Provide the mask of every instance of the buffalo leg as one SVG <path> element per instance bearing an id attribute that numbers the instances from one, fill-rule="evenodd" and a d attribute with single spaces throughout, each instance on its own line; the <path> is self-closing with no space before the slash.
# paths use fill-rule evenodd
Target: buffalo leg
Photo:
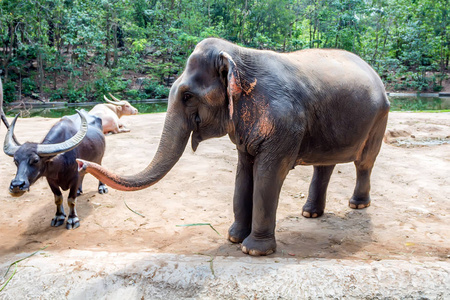
<path id="1" fill-rule="evenodd" d="M 280 161 L 271 161 L 272 157 L 268 158 L 257 158 L 255 162 L 254 169 L 253 207 L 252 212 L 252 226 L 250 235 L 242 242 L 242 252 L 255 256 L 268 255 L 276 251 L 275 233 L 276 219 L 276 213 L 280 190 L 289 169 L 293 165 Z"/>
<path id="2" fill-rule="evenodd" d="M 52 227 L 56 227 L 61 225 L 64 223 L 66 215 L 65 214 L 63 204 L 63 197 L 59 187 L 49 182 L 49 185 L 54 195 L 56 208 L 56 213 L 54 218 L 52 219 L 51 224 Z"/>
<path id="3" fill-rule="evenodd" d="M 70 190 L 68 200 L 68 205 L 70 210 L 66 225 L 66 229 L 75 229 L 79 227 L 80 226 L 80 222 L 76 211 L 76 202 L 77 198 L 76 196 L 77 192 L 77 188 L 72 187 Z"/>
<path id="4" fill-rule="evenodd" d="M 130 132 L 130 128 L 129 130 L 123 123 L 119 121 L 118 127 L 118 131 L 119 133 L 126 132 Z"/>
<path id="5" fill-rule="evenodd" d="M 64 222 L 66 217 L 63 206 L 63 196 L 61 195 L 55 195 L 55 203 L 57 208 L 55 216 L 52 220 L 51 222 L 51 226 L 56 227 L 60 226 L 65 223 Z"/>
<path id="6" fill-rule="evenodd" d="M 106 185 L 100 181 L 99 180 L 98 190 L 99 194 L 104 194 L 108 193 L 108 189 Z"/>
<path id="7" fill-rule="evenodd" d="M 78 177 L 78 183 L 77 196 L 80 196 L 83 192 L 82 186 L 84 177 L 86 173 L 84 172 L 86 171 L 80 171 Z"/>
<path id="8" fill-rule="evenodd" d="M 315 218 L 321 216 L 324 212 L 325 207 L 326 203 L 326 193 L 329 181 L 335 165 L 329 166 L 314 166 L 314 171 L 312 180 L 310 186 L 307 200 L 302 209 L 302 214 L 304 217 L 311 218 L 309 217 Z"/>
<path id="9" fill-rule="evenodd" d="M 253 158 L 247 154 L 239 151 L 238 154 L 238 163 L 236 175 L 235 188 L 233 202 L 234 218 L 234 222 L 229 229 L 228 238 L 231 242 L 238 243 L 243 241 L 251 232 L 253 187 Z"/>

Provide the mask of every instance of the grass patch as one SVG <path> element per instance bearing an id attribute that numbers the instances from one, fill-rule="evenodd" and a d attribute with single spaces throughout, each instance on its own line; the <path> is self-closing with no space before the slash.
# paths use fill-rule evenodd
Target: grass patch
<path id="1" fill-rule="evenodd" d="M 17 268 L 17 264 L 20 262 L 33 256 L 40 251 L 41 251 L 47 248 L 48 246 L 48 245 L 44 247 L 25 257 L 21 259 L 17 260 L 10 264 L 4 276 L 3 277 L 5 278 L 14 264 L 15 268 L 12 275 L 11 275 L 0 289 L 0 292 L 4 290 L 4 289 L 14 276 L 16 274 Z"/>

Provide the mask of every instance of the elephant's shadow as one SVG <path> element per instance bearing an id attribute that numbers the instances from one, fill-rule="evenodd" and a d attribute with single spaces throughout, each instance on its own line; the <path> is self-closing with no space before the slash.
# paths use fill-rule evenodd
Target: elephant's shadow
<path id="1" fill-rule="evenodd" d="M 342 216 L 329 211 L 319 218 L 305 218 L 301 216 L 289 216 L 278 220 L 275 234 L 277 243 L 277 251 L 269 257 L 304 258 L 317 258 L 340 259 L 350 257 L 374 241 L 373 234 L 373 226 L 370 213 L 364 208 L 363 210 L 349 210 Z M 233 244 L 229 242 L 204 254 L 213 256 L 230 254 L 230 247 L 239 248 L 237 244 Z M 246 256 L 236 250 L 236 256 Z"/>

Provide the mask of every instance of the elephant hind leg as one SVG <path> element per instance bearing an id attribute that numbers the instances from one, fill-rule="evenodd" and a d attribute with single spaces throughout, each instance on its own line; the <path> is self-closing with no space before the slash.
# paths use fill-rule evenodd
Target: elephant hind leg
<path id="1" fill-rule="evenodd" d="M 358 160 L 354 162 L 356 169 L 356 184 L 354 192 L 349 202 L 349 207 L 355 209 L 361 209 L 370 206 L 371 201 L 370 196 L 370 176 L 377 156 L 380 150 L 387 122 L 387 113 L 380 121 L 379 120 L 371 131 L 364 147 Z"/>
<path id="2" fill-rule="evenodd" d="M 371 201 L 370 194 L 370 177 L 373 165 L 369 168 L 365 168 L 356 162 L 355 161 L 356 171 L 356 186 L 352 197 L 349 202 L 349 207 L 355 209 L 361 209 L 370 206 Z"/>
<path id="3" fill-rule="evenodd" d="M 307 200 L 302 209 L 302 215 L 307 218 L 315 218 L 321 216 L 324 212 L 326 200 L 326 193 L 329 181 L 335 165 L 328 166 L 314 166 L 314 171 L 312 180 L 310 186 Z"/>

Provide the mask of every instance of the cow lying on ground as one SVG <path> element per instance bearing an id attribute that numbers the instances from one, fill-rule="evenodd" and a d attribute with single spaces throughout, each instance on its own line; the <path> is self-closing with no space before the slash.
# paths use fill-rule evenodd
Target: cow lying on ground
<path id="1" fill-rule="evenodd" d="M 110 133 L 114 133 L 129 132 L 131 129 L 126 128 L 123 123 L 119 120 L 122 116 L 127 115 L 136 115 L 139 111 L 134 107 L 127 101 L 123 100 L 119 100 L 110 94 L 114 101 L 109 100 L 105 95 L 104 99 L 111 104 L 98 104 L 92 108 L 89 112 L 89 114 L 95 115 L 102 119 L 103 129 L 104 134 Z"/>
<path id="2" fill-rule="evenodd" d="M 11 195 L 18 197 L 24 194 L 37 179 L 45 176 L 54 196 L 56 207 L 56 214 L 51 222 L 51 226 L 59 226 L 63 224 L 66 216 L 63 206 L 63 197 L 60 189 L 69 190 L 68 205 L 70 210 L 66 225 L 67 229 L 76 229 L 80 224 L 75 207 L 77 196 L 82 193 L 82 183 L 85 173 L 78 173 L 76 158 L 89 159 L 101 163 L 105 148 L 105 139 L 102 129 L 101 119 L 82 111 L 77 114 L 64 117 L 50 129 L 42 143 L 33 143 L 27 142 L 21 145 L 13 139 L 14 128 L 18 115 L 14 119 L 9 128 L 4 143 L 4 151 L 7 155 L 12 156 L 17 167 L 17 172 L 15 177 L 11 182 L 9 190 Z M 107 187 L 100 181 L 97 189 L 100 194 L 107 193 Z"/>

